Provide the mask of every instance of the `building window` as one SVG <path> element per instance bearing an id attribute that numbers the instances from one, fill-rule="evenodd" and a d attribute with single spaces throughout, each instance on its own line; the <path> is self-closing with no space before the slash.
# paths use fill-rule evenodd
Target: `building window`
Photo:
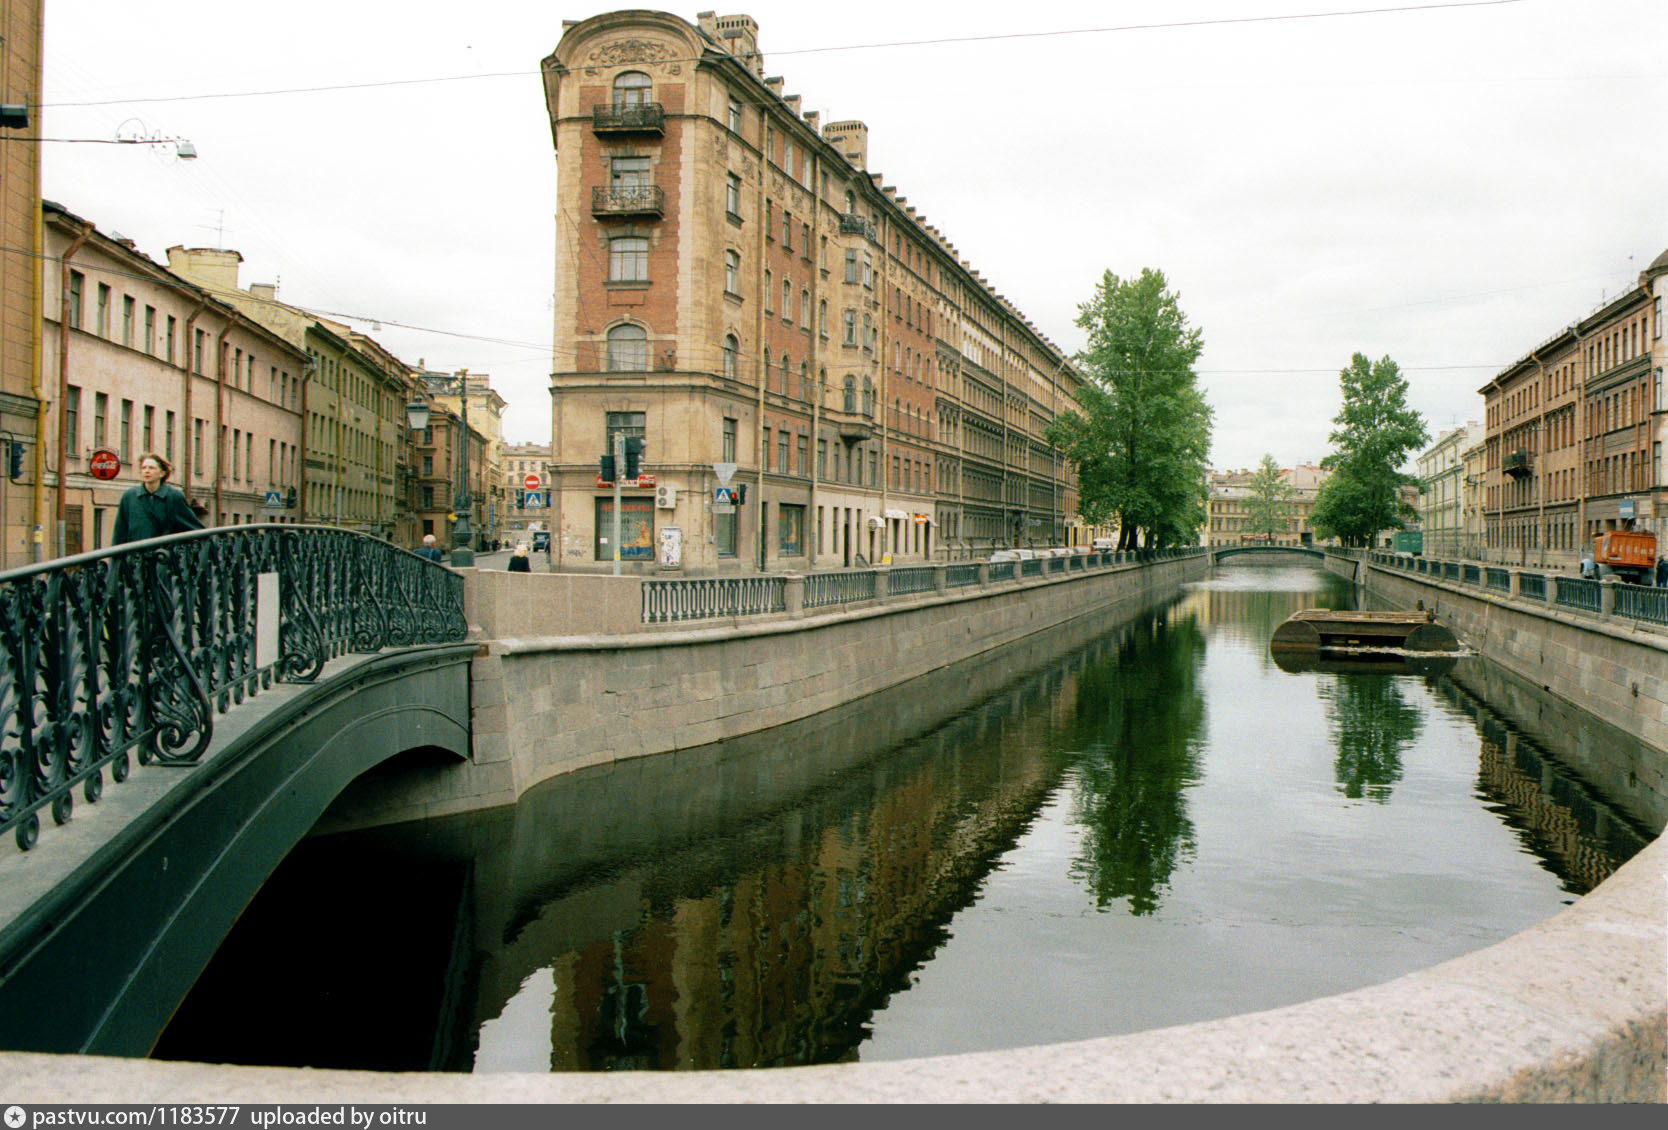
<path id="1" fill-rule="evenodd" d="M 792 321 L 791 293 L 791 283 L 785 278 L 782 283 L 781 310 L 784 321 Z"/>
<path id="2" fill-rule="evenodd" d="M 623 237 L 609 240 L 609 280 L 615 282 L 636 282 L 647 281 L 647 263 L 648 239 L 639 237 Z"/>
<path id="3" fill-rule="evenodd" d="M 143 411 L 142 436 L 142 452 L 155 451 L 154 442 L 154 406 L 146 405 Z"/>
<path id="4" fill-rule="evenodd" d="M 733 418 L 725 417 L 722 422 L 721 441 L 721 461 L 729 463 L 736 463 L 737 421 Z"/>
<path id="5" fill-rule="evenodd" d="M 613 106 L 618 107 L 642 106 L 649 103 L 653 80 L 646 73 L 632 71 L 622 73 L 615 78 L 613 84 Z"/>
<path id="6" fill-rule="evenodd" d="M 727 114 L 727 126 L 731 131 L 739 134 L 742 123 L 742 109 L 740 101 L 734 97 L 730 97 L 728 101 Z"/>
<path id="7" fill-rule="evenodd" d="M 168 410 L 165 414 L 165 447 L 163 453 L 171 462 L 174 458 L 175 446 L 175 424 L 176 418 L 174 410 Z"/>
<path id="8" fill-rule="evenodd" d="M 651 163 L 649 157 L 633 156 L 613 157 L 610 162 L 610 189 L 624 197 L 636 190 L 644 189 L 653 185 Z"/>
<path id="9" fill-rule="evenodd" d="M 619 556 L 622 561 L 652 561 L 655 557 L 654 534 L 654 498 L 650 496 L 622 498 L 619 514 Z M 614 499 L 610 496 L 600 496 L 595 499 L 595 560 L 614 560 Z"/>
<path id="10" fill-rule="evenodd" d="M 78 271 L 71 271 L 69 281 L 69 301 L 68 324 L 73 328 L 78 329 L 82 328 L 82 311 L 84 280 L 84 275 Z"/>
<path id="11" fill-rule="evenodd" d="M 134 405 L 132 400 L 124 399 L 120 403 L 120 414 L 118 454 L 122 462 L 127 463 L 132 461 L 131 439 L 132 435 L 133 409 Z"/>
<path id="12" fill-rule="evenodd" d="M 809 475 L 809 441 L 807 436 L 799 435 L 796 439 L 796 473 L 802 477 Z"/>
<path id="13" fill-rule="evenodd" d="M 810 327 L 810 302 L 808 290 L 802 289 L 800 295 L 800 327 L 808 330 Z"/>
<path id="14" fill-rule="evenodd" d="M 738 175 L 731 173 L 726 175 L 725 201 L 726 211 L 733 217 L 739 220 L 740 216 L 740 200 L 741 182 Z"/>
<path id="15" fill-rule="evenodd" d="M 611 372 L 641 372 L 647 370 L 647 331 L 641 326 L 627 324 L 614 327 L 608 331 L 606 369 Z"/>
<path id="16" fill-rule="evenodd" d="M 772 312 L 771 307 L 771 301 L 773 285 L 772 282 L 772 274 L 768 269 L 764 273 L 764 279 L 762 300 L 764 305 L 764 312 L 768 314 Z"/>
<path id="17" fill-rule="evenodd" d="M 155 307 L 147 305 L 145 309 L 144 320 L 144 348 L 146 353 L 154 356 L 156 351 L 156 316 L 157 312 Z"/>
<path id="18" fill-rule="evenodd" d="M 614 453 L 616 436 L 633 437 L 641 439 L 645 437 L 645 414 L 641 412 L 607 412 L 605 422 L 606 430 L 604 451 Z"/>
<path id="19" fill-rule="evenodd" d="M 81 391 L 80 386 L 70 385 L 66 387 L 66 396 L 64 404 L 64 420 L 66 449 L 65 454 L 68 459 L 78 459 L 80 454 L 79 427 L 79 418 Z"/>
<path id="20" fill-rule="evenodd" d="M 716 552 L 719 557 L 735 557 L 737 553 L 738 514 L 732 507 L 731 513 L 714 513 L 713 520 Z"/>
<path id="21" fill-rule="evenodd" d="M 96 449 L 105 447 L 107 437 L 106 433 L 108 406 L 108 394 L 101 392 L 95 394 L 93 430 L 93 445 Z"/>
<path id="22" fill-rule="evenodd" d="M 726 250 L 724 260 L 724 290 L 731 294 L 739 295 L 739 254 L 733 250 Z"/>
<path id="23" fill-rule="evenodd" d="M 792 226 L 791 219 L 791 215 L 785 207 L 782 213 L 782 231 L 781 240 L 784 251 L 791 251 L 791 230 Z"/>
<path id="24" fill-rule="evenodd" d="M 122 344 L 130 348 L 133 344 L 136 308 L 135 300 L 130 296 L 124 295 L 122 301 Z"/>
<path id="25" fill-rule="evenodd" d="M 827 305 L 826 300 L 819 300 L 818 307 L 818 326 L 819 334 L 822 339 L 826 340 L 828 336 L 827 323 Z"/>
<path id="26" fill-rule="evenodd" d="M 110 334 L 110 311 L 111 289 L 108 285 L 100 283 L 97 288 L 96 332 L 99 336 L 108 338 Z"/>
<path id="27" fill-rule="evenodd" d="M 853 347 L 856 343 L 856 321 L 855 311 L 848 308 L 843 313 L 844 335 L 843 344 Z"/>
<path id="28" fill-rule="evenodd" d="M 857 253 L 855 249 L 847 249 L 845 253 L 845 266 L 844 279 L 845 283 L 856 284 L 859 280 L 857 261 Z"/>
<path id="29" fill-rule="evenodd" d="M 722 356 L 723 377 L 733 380 L 737 379 L 739 345 L 734 335 L 726 335 L 723 345 Z"/>
<path id="30" fill-rule="evenodd" d="M 800 556 L 804 555 L 803 536 L 805 506 L 784 503 L 778 506 L 778 523 L 779 555 L 784 556 Z"/>

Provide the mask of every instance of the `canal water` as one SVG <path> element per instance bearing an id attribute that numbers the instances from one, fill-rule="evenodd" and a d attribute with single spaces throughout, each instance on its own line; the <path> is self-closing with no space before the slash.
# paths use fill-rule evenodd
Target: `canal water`
<path id="1" fill-rule="evenodd" d="M 1276 664 L 1267 650 L 1273 627 L 1300 607 L 1352 608 L 1353 589 L 1318 568 L 1225 567 L 1162 605 L 1085 620 L 804 723 L 718 746 L 573 774 L 540 787 L 513 810 L 307 840 L 255 899 L 157 1046 L 158 1058 L 399 1070 L 691 1069 L 891 1059 L 1104 1036 L 1276 1007 L 1384 981 L 1491 944 L 1560 911 L 1661 831 L 1659 817 L 1614 809 L 1561 760 L 1557 742 L 1631 742 L 1595 721 L 1536 727 L 1518 687 L 1508 696 L 1518 720 L 1478 697 L 1502 677 L 1474 656 L 1413 669 L 1386 663 Z"/>

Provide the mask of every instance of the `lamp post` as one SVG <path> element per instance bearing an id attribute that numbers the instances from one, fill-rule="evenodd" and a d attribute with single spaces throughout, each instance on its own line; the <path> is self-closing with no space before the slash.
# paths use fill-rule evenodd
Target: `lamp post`
<path id="1" fill-rule="evenodd" d="M 452 376 L 441 377 L 437 380 L 444 385 L 445 391 L 450 392 L 452 382 L 456 380 L 460 404 L 461 429 L 457 446 L 459 471 L 453 503 L 453 545 L 450 564 L 465 567 L 473 565 L 473 553 L 470 544 L 472 534 L 470 520 L 472 501 L 468 480 L 467 369 L 462 369 Z M 406 408 L 408 424 L 412 429 L 420 431 L 427 427 L 431 412 L 427 402 L 413 401 Z"/>

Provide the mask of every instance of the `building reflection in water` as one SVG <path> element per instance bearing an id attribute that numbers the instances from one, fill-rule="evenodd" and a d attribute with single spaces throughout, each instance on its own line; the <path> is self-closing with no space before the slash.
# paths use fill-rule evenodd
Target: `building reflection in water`
<path id="1" fill-rule="evenodd" d="M 1203 774 L 1199 749 L 1208 716 L 1200 666 L 1221 625 L 1251 636 L 1247 662 L 1264 663 L 1272 627 L 1317 595 L 1255 586 L 1197 593 L 1136 615 L 1083 622 L 805 722 L 734 742 L 572 774 L 531 792 L 515 809 L 311 841 L 295 851 L 272 888 L 293 902 L 269 909 L 264 891 L 202 981 L 158 1054 L 233 1062 L 277 1062 L 274 1049 L 295 1048 L 316 1066 L 376 1066 L 476 1071 L 654 1069 L 805 1064 L 856 1058 L 873 1020 L 950 938 L 950 925 L 1057 797 L 1072 815 L 1069 868 L 1087 903 L 1129 924 L 1156 919 L 1198 839 L 1188 794 Z M 1571 889 L 1585 889 L 1644 839 L 1498 719 L 1483 729 L 1478 785 L 1547 866 L 1572 868 Z M 1399 675 L 1311 672 L 1326 686 L 1337 763 L 1320 787 L 1387 801 L 1397 783 L 1402 748 L 1421 723 L 1406 716 L 1412 686 L 1438 688 L 1449 710 L 1484 716 L 1471 698 L 1435 672 Z M 315 971 L 352 949 L 373 955 L 327 977 Z M 398 897 L 367 899 L 366 888 L 382 882 Z"/>

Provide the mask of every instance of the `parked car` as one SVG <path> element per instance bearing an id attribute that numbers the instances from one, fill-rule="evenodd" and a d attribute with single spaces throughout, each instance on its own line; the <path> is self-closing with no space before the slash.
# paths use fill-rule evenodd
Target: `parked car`
<path id="1" fill-rule="evenodd" d="M 541 530 L 533 532 L 530 547 L 532 551 L 543 552 L 548 552 L 550 547 L 550 532 Z"/>

